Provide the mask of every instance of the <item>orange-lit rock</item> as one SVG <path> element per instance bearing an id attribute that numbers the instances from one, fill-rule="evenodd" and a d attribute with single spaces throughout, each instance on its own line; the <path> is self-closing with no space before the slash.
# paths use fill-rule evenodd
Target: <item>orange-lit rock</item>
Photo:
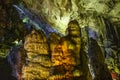
<path id="1" fill-rule="evenodd" d="M 24 72 L 24 76 L 25 80 L 37 80 L 35 79 L 42 80 L 46 80 L 49 76 L 51 63 L 49 55 L 49 49 L 48 44 L 46 38 L 44 34 L 41 30 L 37 31 L 36 30 L 32 30 L 32 32 L 25 37 L 25 39 L 24 48 L 26 49 L 28 57 L 28 65 L 25 67 Z"/>
<path id="2" fill-rule="evenodd" d="M 50 80 L 80 80 L 78 79 L 83 80 L 91 80 L 91 76 L 88 68 L 88 63 L 86 53 L 83 51 L 81 51 L 83 47 L 81 49 L 81 33 L 80 28 L 77 22 L 75 21 L 71 21 L 68 25 L 68 32 L 67 36 L 63 37 L 61 37 L 60 41 L 59 39 L 59 43 L 55 44 L 54 43 L 54 48 L 51 49 L 53 49 L 51 54 L 52 58 L 51 56 L 52 63 L 51 74 Z"/>

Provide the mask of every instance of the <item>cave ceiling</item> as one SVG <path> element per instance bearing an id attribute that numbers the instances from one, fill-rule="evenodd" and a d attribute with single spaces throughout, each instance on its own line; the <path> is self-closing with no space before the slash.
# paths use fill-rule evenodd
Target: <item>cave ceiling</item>
<path id="1" fill-rule="evenodd" d="M 22 22 L 19 18 L 17 10 L 12 6 L 15 5 L 21 4 L 23 5 L 29 10 L 33 13 L 34 13 L 38 16 L 42 16 L 45 22 L 46 21 L 52 27 L 58 30 L 60 33 L 65 34 L 67 26 L 69 21 L 72 20 L 76 19 L 79 23 L 80 27 L 82 28 L 86 26 L 92 27 L 94 30 L 98 31 L 104 29 L 101 27 L 104 27 L 104 22 L 103 24 L 97 19 L 100 18 L 105 18 L 113 23 L 120 22 L 120 0 L 18 0 L 0 0 L 0 37 L 1 38 L 0 40 L 6 40 L 11 39 L 11 41 L 10 42 L 15 40 L 15 39 L 20 37 L 20 39 L 22 39 L 24 35 L 25 31 L 25 27 L 24 27 Z M 10 32 L 15 32 L 13 33 Z M 10 36 L 12 35 L 13 37 Z"/>
<path id="2" fill-rule="evenodd" d="M 96 21 L 97 22 L 95 18 L 97 16 L 101 16 L 107 18 L 111 21 L 114 22 L 119 21 L 120 17 L 120 0 L 24 0 L 24 2 L 30 10 L 35 12 L 37 14 L 42 16 L 54 27 L 62 33 L 64 34 L 68 23 L 70 20 L 74 20 L 74 19 L 78 20 L 78 21 L 80 25 L 80 27 L 88 26 L 95 27 L 100 25 L 96 25 Z"/>

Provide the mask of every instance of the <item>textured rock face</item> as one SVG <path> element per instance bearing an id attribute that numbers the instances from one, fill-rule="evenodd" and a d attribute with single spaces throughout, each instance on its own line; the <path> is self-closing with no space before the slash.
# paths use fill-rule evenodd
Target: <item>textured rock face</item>
<path id="1" fill-rule="evenodd" d="M 43 13 L 43 15 L 48 21 L 52 25 L 60 31 L 60 32 L 65 33 L 65 31 L 67 27 L 67 25 L 70 20 L 77 19 L 81 26 L 81 27 L 88 26 L 88 25 L 94 27 L 98 27 L 96 26 L 95 25 L 94 20 L 92 20 L 92 17 L 93 15 L 96 16 L 100 15 L 110 19 L 113 22 L 119 21 L 120 16 L 119 12 L 120 12 L 119 8 L 120 4 L 120 0 L 105 0 L 107 1 L 101 0 L 63 0 L 65 1 L 61 0 L 41 0 L 37 1 L 31 0 L 24 0 L 24 1 L 27 5 L 29 8 L 30 9 L 38 14 L 42 15 Z"/>
<path id="2" fill-rule="evenodd" d="M 41 31 L 36 32 L 34 29 L 34 32 L 33 30 L 31 34 L 26 36 L 24 46 L 25 44 L 25 49 L 29 52 L 33 52 L 37 53 L 38 52 L 42 52 L 39 54 L 48 54 L 49 47 L 48 46 L 46 38 L 43 32 Z M 36 46 L 37 43 L 41 43 L 37 45 Z M 40 34 L 42 35 L 39 35 Z M 42 40 L 41 41 L 41 39 L 42 39 Z"/>
<path id="3" fill-rule="evenodd" d="M 75 58 L 73 57 L 73 53 L 71 49 L 73 46 L 74 45 L 71 45 L 69 41 L 63 41 L 63 44 L 59 44 L 55 46 L 54 51 L 53 53 L 52 51 L 52 58 L 51 56 L 52 60 L 52 64 L 53 63 L 51 71 L 53 73 L 50 73 L 54 76 L 51 76 L 50 80 L 53 80 L 60 79 L 58 80 L 67 79 L 67 80 L 73 77 L 73 73 L 72 72 L 74 68 L 75 64 L 76 66 Z M 68 48 L 68 43 L 70 45 L 69 48 L 69 50 L 68 50 L 67 46 Z"/>
<path id="4" fill-rule="evenodd" d="M 42 31 L 38 31 L 34 30 L 32 32 L 25 37 L 25 40 L 24 47 L 27 52 L 28 57 L 27 61 L 28 60 L 27 66 L 25 68 L 23 72 L 24 74 L 24 79 L 27 80 L 37 80 L 35 79 L 41 80 L 45 80 L 49 77 L 50 73 L 50 68 L 51 64 L 50 60 L 49 49 L 46 38 L 43 32 Z"/>
<path id="5" fill-rule="evenodd" d="M 30 10 L 31 10 L 35 12 L 39 15 L 39 14 L 43 16 L 50 24 L 62 33 L 65 34 L 65 33 L 67 26 L 68 22 L 71 20 L 77 19 L 81 28 L 82 28 L 82 36 L 85 40 L 87 43 L 87 36 L 85 33 L 84 27 L 88 26 L 89 27 L 93 29 L 93 30 L 97 32 L 98 36 L 98 43 L 102 49 L 104 56 L 108 56 L 110 57 L 106 59 L 107 64 L 108 63 L 113 63 L 113 65 L 114 67 L 111 68 L 114 68 L 117 67 L 117 71 L 118 69 L 120 64 L 118 64 L 120 59 L 119 56 L 120 52 L 119 47 L 120 49 L 120 39 L 119 35 L 120 29 L 119 30 L 120 24 L 120 12 L 119 8 L 120 4 L 120 0 L 63 0 L 48 0 L 50 1 L 44 0 L 35 1 L 33 0 L 24 0 L 25 4 L 26 3 Z M 120 74 L 120 69 L 119 71 L 116 72 Z M 91 37 L 93 36 L 95 35 L 91 35 Z M 111 67 L 111 65 L 107 65 Z M 111 56 L 112 54 L 112 58 Z M 115 66 L 116 64 L 117 66 Z"/>
<path id="6" fill-rule="evenodd" d="M 52 48 L 51 58 L 52 62 L 51 73 L 52 77 L 51 75 L 50 80 L 64 80 L 62 79 L 69 80 L 76 80 L 74 79 L 79 80 L 77 79 L 86 80 L 91 80 L 91 78 L 89 70 L 87 64 L 88 64 L 87 62 L 87 58 L 85 53 L 83 51 L 82 53 L 81 46 L 81 36 L 80 36 L 81 34 L 80 29 L 77 22 L 75 21 L 71 21 L 68 25 L 68 32 L 67 36 L 63 37 L 60 39 L 58 39 L 58 43 L 56 44 L 51 44 L 54 42 L 50 41 L 50 44 L 53 49 Z M 57 37 L 56 38 L 57 40 Z"/>

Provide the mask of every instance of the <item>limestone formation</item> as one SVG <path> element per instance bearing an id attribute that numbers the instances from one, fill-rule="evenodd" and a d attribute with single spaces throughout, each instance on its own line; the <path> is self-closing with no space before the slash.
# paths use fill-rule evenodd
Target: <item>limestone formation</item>
<path id="1" fill-rule="evenodd" d="M 51 62 L 50 61 L 49 49 L 48 44 L 46 38 L 44 34 L 41 30 L 37 31 L 36 30 L 32 30 L 32 32 L 25 37 L 25 40 L 24 47 L 27 52 L 28 57 L 27 62 L 28 60 L 27 66 L 25 66 L 25 68 L 23 72 L 24 74 L 24 79 L 27 80 L 34 80 L 38 79 L 41 80 L 45 80 L 49 77 L 50 73 Z"/>
<path id="2" fill-rule="evenodd" d="M 71 21 L 68 25 L 68 32 L 67 36 L 63 37 L 61 37 L 61 38 L 57 44 L 58 45 L 53 45 L 55 46 L 51 54 L 52 66 L 51 71 L 51 75 L 50 80 L 77 80 L 79 79 L 84 80 L 91 80 L 90 72 L 89 72 L 86 54 L 81 51 L 81 36 L 80 38 L 81 34 L 80 29 L 78 24 L 77 21 Z"/>

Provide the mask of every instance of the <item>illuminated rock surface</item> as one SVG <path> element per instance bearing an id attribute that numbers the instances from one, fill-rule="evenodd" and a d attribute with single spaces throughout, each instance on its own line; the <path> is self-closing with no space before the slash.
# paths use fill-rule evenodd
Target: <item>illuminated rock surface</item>
<path id="1" fill-rule="evenodd" d="M 109 63 L 113 62 L 112 63 L 112 68 L 116 68 L 114 67 L 120 68 L 120 65 L 118 64 L 120 61 L 120 56 L 119 58 L 120 50 L 120 38 L 119 34 L 120 30 L 119 25 L 120 27 L 120 12 L 119 8 L 120 4 L 120 0 L 105 0 L 107 1 L 101 0 L 65 0 L 66 1 L 60 0 L 48 0 L 50 1 L 44 0 L 37 1 L 29 0 L 31 1 L 24 0 L 24 1 L 31 11 L 33 11 L 40 15 L 41 15 L 54 27 L 62 33 L 65 34 L 67 26 L 67 25 L 71 19 L 72 20 L 77 19 L 81 28 L 82 28 L 82 36 L 87 43 L 87 36 L 85 33 L 84 27 L 87 26 L 91 28 L 97 32 L 98 36 L 98 43 L 102 49 L 104 56 L 107 56 L 107 58 L 105 59 L 111 70 L 111 66 Z M 120 72 L 117 71 L 118 74 L 120 74 Z M 40 8 L 42 9 L 39 9 Z"/>
<path id="2" fill-rule="evenodd" d="M 51 45 L 52 49 L 54 46 L 54 50 L 53 48 L 51 55 L 52 53 L 52 58 L 51 56 L 52 61 L 51 74 L 50 80 L 77 80 L 81 79 L 82 80 L 91 80 L 91 76 L 88 68 L 88 63 L 86 55 L 87 55 L 86 53 L 82 52 L 81 45 L 81 38 L 80 34 L 81 35 L 79 26 L 77 22 L 75 21 L 71 21 L 68 25 L 68 32 L 67 36 L 63 37 L 62 36 L 60 40 L 58 37 L 60 36 L 54 38 L 57 39 L 58 39 L 57 43 L 53 45 L 52 43 L 55 43 L 51 41 Z"/>
<path id="3" fill-rule="evenodd" d="M 120 12 L 119 8 L 120 4 L 120 0 L 105 0 L 107 1 L 101 0 L 41 0 L 37 1 L 31 0 L 24 0 L 24 1 L 29 8 L 30 9 L 38 14 L 39 14 L 45 17 L 51 25 L 61 32 L 64 33 L 65 33 L 65 31 L 67 27 L 68 22 L 71 20 L 76 19 L 78 20 L 81 27 L 88 26 L 88 25 L 94 27 L 96 30 L 98 25 L 97 26 L 95 22 L 94 24 L 94 21 L 95 17 L 93 19 L 92 16 L 104 16 L 106 18 L 108 18 L 113 22 L 119 21 L 120 16 L 119 12 Z"/>
<path id="4" fill-rule="evenodd" d="M 37 80 L 35 79 L 42 80 L 40 79 L 44 80 L 48 78 L 50 74 L 50 70 L 51 64 L 49 56 L 50 56 L 49 53 L 49 49 L 46 38 L 43 32 L 42 31 L 38 31 L 34 30 L 32 32 L 25 37 L 25 40 L 24 47 L 27 52 L 28 59 L 26 60 L 28 61 L 27 66 L 25 66 L 24 72 L 23 70 L 25 80 Z"/>

